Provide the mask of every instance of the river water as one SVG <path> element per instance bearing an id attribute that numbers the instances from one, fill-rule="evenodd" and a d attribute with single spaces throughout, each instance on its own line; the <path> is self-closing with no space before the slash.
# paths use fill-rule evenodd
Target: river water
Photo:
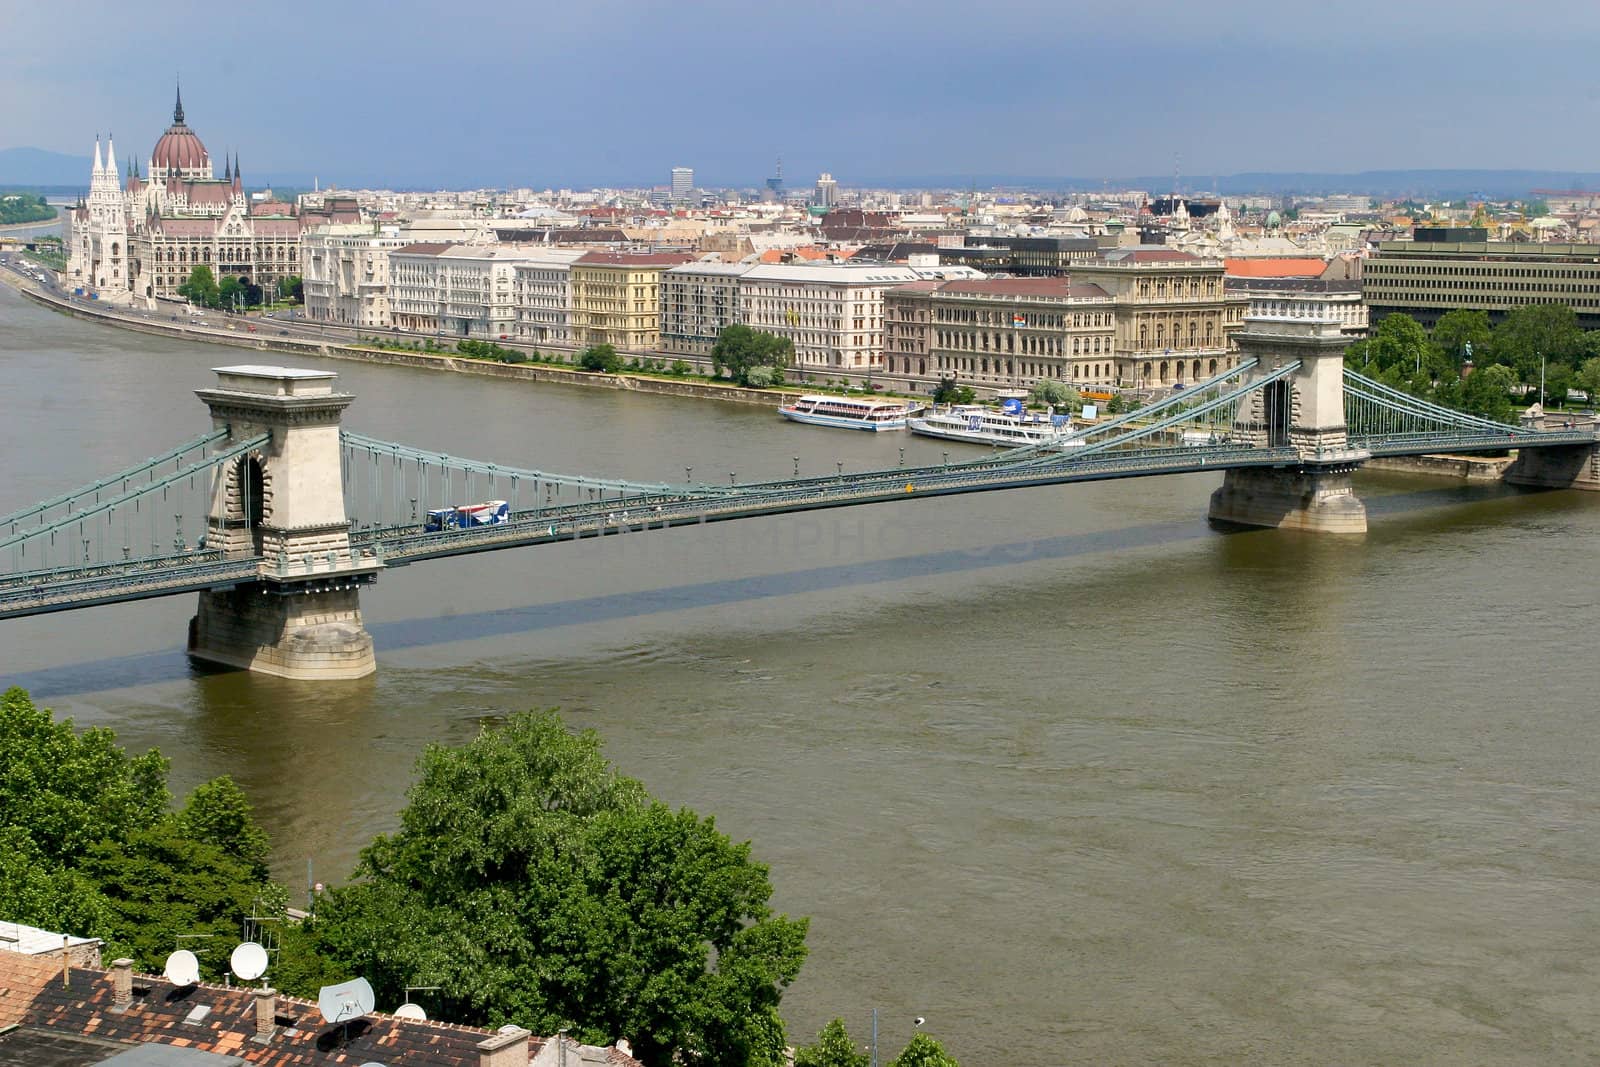
<path id="1" fill-rule="evenodd" d="M 24 685 L 59 712 L 170 756 L 177 790 L 222 772 L 242 782 L 275 840 L 277 874 L 292 885 L 345 878 L 361 845 L 392 825 L 418 751 L 520 708 L 559 706 L 572 725 L 599 729 L 612 759 L 669 802 L 709 814 L 771 866 L 779 909 L 812 917 L 811 958 L 783 1003 L 796 1040 L 840 1014 L 862 1038 L 879 1006 L 886 1063 L 919 1014 L 965 1063 L 1590 1063 L 1600 1047 L 1600 827 L 1592 561 L 1600 547 L 1600 499 L 1371 474 L 1359 477 L 1372 531 L 1359 539 L 1208 529 L 1203 512 L 1217 475 L 1189 476 L 919 501 L 495 553 L 395 570 L 362 596 L 380 671 L 365 683 L 311 685 L 192 669 L 181 653 L 190 597 L 0 623 L 0 683 Z M 789 426 L 764 409 L 330 362 L 356 399 L 345 425 L 387 439 L 523 466 L 651 480 L 754 478 L 823 470 L 939 461 L 939 442 Z M 207 416 L 192 392 L 246 353 L 120 332 L 41 311 L 0 285 L 1 511 L 44 498 L 202 430 Z"/>

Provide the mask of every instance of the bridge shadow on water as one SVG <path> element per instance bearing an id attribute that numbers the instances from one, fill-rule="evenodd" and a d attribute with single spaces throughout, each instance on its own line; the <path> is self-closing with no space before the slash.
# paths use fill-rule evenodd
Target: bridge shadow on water
<path id="1" fill-rule="evenodd" d="M 370 624 L 380 658 L 407 649 L 527 633 L 561 627 L 617 621 L 675 611 L 713 607 L 870 584 L 895 582 L 1113 552 L 1220 539 L 1217 565 L 1249 571 L 1264 537 L 1280 547 L 1293 544 L 1289 555 L 1309 566 L 1348 558 L 1348 550 L 1362 540 L 1261 529 L 1213 527 L 1200 520 L 1184 520 L 811 568 L 792 572 L 713 581 L 480 612 Z M 1585 493 L 1518 489 L 1498 484 L 1454 484 L 1363 494 L 1374 533 L 1389 541 L 1515 517 L 1519 509 L 1531 509 L 1530 522 L 1545 514 L 1564 512 L 1588 500 Z M 191 679 L 213 678 L 244 673 L 195 664 L 180 648 L 62 665 L 11 675 L 2 684 L 25 687 L 37 698 L 106 691 Z M 301 683 L 283 682 L 288 688 L 304 688 Z M 1369 487 L 1382 488 L 1382 478 Z"/>

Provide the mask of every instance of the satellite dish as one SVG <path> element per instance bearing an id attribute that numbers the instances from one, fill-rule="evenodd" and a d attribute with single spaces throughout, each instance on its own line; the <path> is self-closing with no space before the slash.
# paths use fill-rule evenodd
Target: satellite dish
<path id="1" fill-rule="evenodd" d="M 411 1002 L 406 1002 L 395 1009 L 393 1015 L 397 1018 L 419 1021 L 427 1021 L 427 1015 L 423 1008 Z"/>
<path id="2" fill-rule="evenodd" d="M 322 987 L 319 991 L 318 1006 L 324 1020 L 330 1023 L 342 1023 L 367 1015 L 373 1011 L 375 1003 L 374 992 L 369 982 L 363 978 L 356 978 L 346 982 Z"/>
<path id="3" fill-rule="evenodd" d="M 235 947 L 230 957 L 230 967 L 233 973 L 243 980 L 250 981 L 260 977 L 266 970 L 268 963 L 268 954 L 260 944 L 247 940 Z"/>
<path id="4" fill-rule="evenodd" d="M 163 976 L 176 986 L 194 986 L 199 980 L 199 969 L 198 960 L 194 953 L 188 950 L 180 949 L 170 954 L 165 963 Z"/>

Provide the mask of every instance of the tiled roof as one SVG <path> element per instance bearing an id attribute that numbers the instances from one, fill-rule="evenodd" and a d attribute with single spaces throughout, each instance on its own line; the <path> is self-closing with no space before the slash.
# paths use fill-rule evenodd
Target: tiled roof
<path id="1" fill-rule="evenodd" d="M 492 1031 L 431 1021 L 417 1022 L 375 1012 L 343 1027 L 325 1023 L 315 1003 L 278 995 L 276 1002 L 276 1025 L 270 1039 L 256 1039 L 255 990 L 209 986 L 177 987 L 159 977 L 133 975 L 133 1005 L 119 1011 L 113 1004 L 113 979 L 110 971 L 74 968 L 64 988 L 59 960 L 0 951 L 0 1031 L 15 1024 L 27 1030 L 88 1036 L 99 1040 L 128 1045 L 161 1044 L 231 1056 L 261 1067 L 353 1067 L 377 1061 L 392 1067 L 479 1067 L 478 1044 L 495 1035 Z M 608 1048 L 607 1062 L 625 1067 L 637 1067 L 637 1060 Z M 549 1041 L 534 1036 L 529 1043 L 530 1061 Z"/>
<path id="2" fill-rule="evenodd" d="M 1304 277 L 1318 277 L 1327 269 L 1327 263 L 1319 258 L 1228 258 L 1225 262 L 1225 274 L 1234 277 L 1271 278 Z"/>
<path id="3" fill-rule="evenodd" d="M 624 266 L 674 266 L 693 261 L 695 256 L 681 253 L 641 253 L 637 254 L 595 251 L 588 253 L 576 261 L 579 265 Z"/>

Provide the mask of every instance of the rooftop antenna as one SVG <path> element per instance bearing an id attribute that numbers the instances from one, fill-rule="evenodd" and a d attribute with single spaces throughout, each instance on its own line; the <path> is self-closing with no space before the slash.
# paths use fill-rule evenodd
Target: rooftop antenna
<path id="1" fill-rule="evenodd" d="M 438 991 L 443 987 L 436 985 L 407 985 L 405 989 L 406 1001 L 396 1008 L 393 1014 L 396 1018 L 402 1018 L 417 1021 L 426 1021 L 428 1017 L 423 1008 L 412 1001 L 412 993 L 419 991 Z"/>

